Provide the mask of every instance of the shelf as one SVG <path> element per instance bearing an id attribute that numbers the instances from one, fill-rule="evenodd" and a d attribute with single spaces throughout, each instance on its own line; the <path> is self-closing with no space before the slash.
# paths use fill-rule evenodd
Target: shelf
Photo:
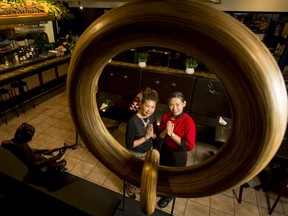
<path id="1" fill-rule="evenodd" d="M 55 17 L 53 16 L 32 16 L 18 17 L 14 16 L 16 17 L 12 17 L 6 18 L 0 17 L 1 28 L 5 28 L 8 27 L 4 25 L 28 24 L 39 24 L 41 22 L 45 22 L 55 20 Z"/>

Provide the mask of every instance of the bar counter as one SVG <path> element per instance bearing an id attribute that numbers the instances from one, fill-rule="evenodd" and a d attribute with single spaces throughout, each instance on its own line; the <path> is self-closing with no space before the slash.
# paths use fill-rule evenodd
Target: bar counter
<path id="1" fill-rule="evenodd" d="M 25 64 L 21 64 L 8 66 L 0 65 L 0 87 L 16 79 L 21 79 L 31 75 L 32 74 L 52 68 L 62 64 L 69 63 L 71 56 L 69 53 L 68 55 L 57 57 L 54 55 L 49 55 L 43 56 L 33 61 L 29 62 Z M 143 70 L 150 70 L 167 73 L 182 74 L 186 74 L 184 70 L 175 69 L 166 67 L 151 66 L 147 65 Z M 111 61 L 110 65 L 120 66 L 124 66 L 132 68 L 139 69 L 139 67 L 137 64 L 115 61 Z M 197 72 L 197 71 L 192 75 L 201 77 L 212 78 L 217 79 L 216 75 L 211 73 Z"/>
<path id="2" fill-rule="evenodd" d="M 1 108 L 0 113 L 0 117 L 4 117 L 4 121 L 6 114 L 10 110 L 14 110 L 15 106 L 19 108 L 22 107 L 24 112 L 23 104 L 29 100 L 30 102 L 34 99 L 54 89 L 66 84 L 67 75 L 69 62 L 72 55 L 68 55 L 57 57 L 53 54 L 49 54 L 23 63 L 15 64 L 11 64 L 7 66 L 3 65 L 0 65 L 0 89 L 7 89 L 9 93 L 4 93 L 4 95 L 1 95 L 0 106 Z M 21 83 L 26 83 L 25 87 L 12 88 L 11 84 L 18 81 L 21 81 Z"/>
<path id="3" fill-rule="evenodd" d="M 5 67 L 6 66 L 1 65 L 0 74 L 0 86 L 3 86 L 12 82 L 15 80 L 26 78 L 34 74 L 38 74 L 52 68 L 58 69 L 57 67 L 64 64 L 69 63 L 71 56 L 72 55 L 67 55 L 59 57 L 57 57 L 54 55 L 47 55 L 30 62 L 23 64 L 13 65 Z M 59 74 L 56 73 L 55 79 L 58 75 L 59 78 Z"/>

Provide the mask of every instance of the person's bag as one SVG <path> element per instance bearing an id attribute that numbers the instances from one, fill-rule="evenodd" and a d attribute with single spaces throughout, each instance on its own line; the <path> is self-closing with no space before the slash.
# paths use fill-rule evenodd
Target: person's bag
<path id="1" fill-rule="evenodd" d="M 143 97 L 143 92 L 141 92 L 143 91 L 139 92 L 133 100 L 131 104 L 129 105 L 128 109 L 133 112 L 138 112 L 140 108 L 141 104 L 141 101 Z"/>

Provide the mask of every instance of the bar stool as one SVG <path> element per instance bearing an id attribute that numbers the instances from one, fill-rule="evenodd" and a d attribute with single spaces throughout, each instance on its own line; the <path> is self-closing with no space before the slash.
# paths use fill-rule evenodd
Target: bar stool
<path id="1" fill-rule="evenodd" d="M 29 94 L 29 88 L 27 84 L 27 82 L 20 80 L 15 82 L 14 82 L 10 85 L 11 89 L 12 95 L 14 98 L 17 98 L 18 104 L 17 104 L 19 108 L 22 107 L 22 111 L 25 115 L 25 110 L 24 103 L 28 100 L 29 100 L 33 108 L 35 108 L 35 105 L 30 95 Z"/>
<path id="2" fill-rule="evenodd" d="M 13 110 L 17 117 L 19 116 L 18 113 L 17 109 L 15 107 L 14 101 L 12 99 L 11 95 L 9 91 L 9 89 L 4 88 L 0 88 L 0 114 L 1 118 L 5 121 L 6 125 L 8 123 L 7 120 L 6 115 L 7 117 L 7 113 L 10 107 L 12 107 Z"/>

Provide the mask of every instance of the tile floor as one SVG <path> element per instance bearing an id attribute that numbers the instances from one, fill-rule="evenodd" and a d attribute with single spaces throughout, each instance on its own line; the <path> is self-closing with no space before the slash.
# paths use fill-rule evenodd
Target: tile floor
<path id="1" fill-rule="evenodd" d="M 65 88 L 61 88 L 35 100 L 36 106 L 35 110 L 28 103 L 26 106 L 26 114 L 21 113 L 19 117 L 9 114 L 7 124 L 0 120 L 0 127 L 1 141 L 12 138 L 17 127 L 23 122 L 27 122 L 35 126 L 36 132 L 33 139 L 29 145 L 34 148 L 52 148 L 62 146 L 64 142 L 75 143 L 75 130 L 71 120 L 67 103 Z M 249 181 L 250 187 L 244 190 L 242 203 L 238 204 L 235 194 L 238 196 L 239 187 L 216 195 L 199 198 L 177 198 L 174 210 L 174 215 L 177 216 L 234 216 L 263 216 L 268 215 L 268 206 L 272 205 L 275 199 L 275 194 L 271 193 L 267 194 L 262 191 L 255 191 L 252 187 L 260 182 L 257 176 Z M 67 167 L 69 172 L 110 189 L 116 192 L 122 193 L 123 187 L 123 182 L 100 163 L 88 150 L 81 140 L 82 147 L 76 150 L 71 150 L 66 152 L 65 157 L 67 161 Z M 213 146 L 203 143 L 197 143 L 196 148 L 190 155 L 188 163 L 191 164 L 200 162 L 209 157 L 208 151 L 215 150 Z M 272 215 L 288 215 L 288 199 L 282 197 Z M 125 124 L 122 122 L 118 129 L 111 133 L 120 144 L 124 145 Z M 171 202 L 167 207 L 161 210 L 170 213 L 172 205 Z M 103 119 L 104 122 L 111 123 L 108 119 Z"/>

